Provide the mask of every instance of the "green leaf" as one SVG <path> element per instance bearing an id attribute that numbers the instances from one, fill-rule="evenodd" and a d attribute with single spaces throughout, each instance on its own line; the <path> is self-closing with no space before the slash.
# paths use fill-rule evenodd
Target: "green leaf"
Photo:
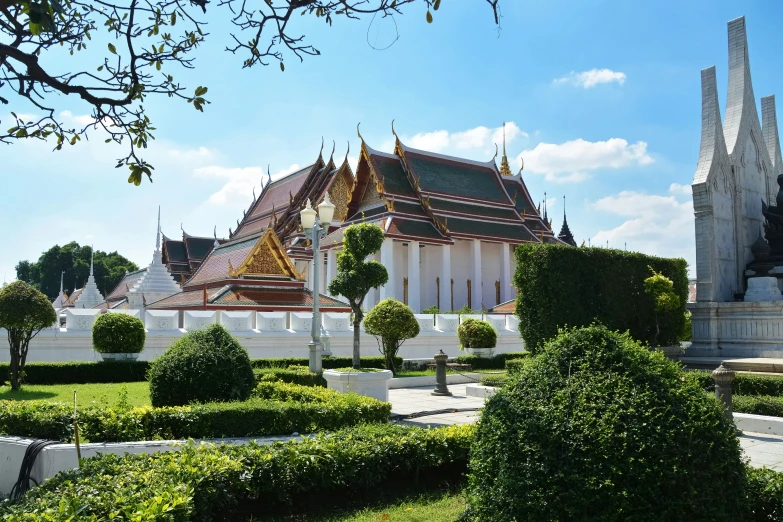
<path id="1" fill-rule="evenodd" d="M 116 54 L 116 47 L 111 43 L 108 44 L 108 49 L 112 54 Z"/>
<path id="2" fill-rule="evenodd" d="M 426 17 L 427 23 L 432 23 L 433 21 L 433 17 L 430 11 L 428 10 L 427 9 Z"/>
<path id="3" fill-rule="evenodd" d="M 198 96 L 202 96 L 207 93 L 208 89 L 207 87 L 200 86 L 195 90 L 195 94 L 198 98 Z"/>
<path id="4" fill-rule="evenodd" d="M 437 11 L 439 9 L 441 0 L 436 0 L 434 1 L 433 10 Z"/>
<path id="5" fill-rule="evenodd" d="M 280 67 L 281 71 L 285 72 L 285 67 L 283 62 L 281 60 L 280 65 Z"/>

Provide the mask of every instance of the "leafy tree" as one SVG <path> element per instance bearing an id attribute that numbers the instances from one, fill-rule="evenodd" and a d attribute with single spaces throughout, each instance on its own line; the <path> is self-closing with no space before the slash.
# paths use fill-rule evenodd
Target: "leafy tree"
<path id="1" fill-rule="evenodd" d="M 114 142 L 126 147 L 116 166 L 130 168 L 129 182 L 139 186 L 144 174 L 151 180 L 154 167 L 136 154 L 154 138 L 155 129 L 143 104 L 148 97 L 180 99 L 202 112 L 207 104 L 207 87 L 188 88 L 174 77 L 184 70 L 195 68 L 195 51 L 206 40 L 205 21 L 209 0 L 156 0 L 119 2 L 115 0 L 0 0 L 0 104 L 9 105 L 9 99 L 21 103 L 17 113 L 12 112 L 13 123 L 0 128 L 0 143 L 30 138 L 54 140 L 57 151 L 67 144 L 74 145 L 91 130 L 101 130 L 107 143 Z M 248 2 L 236 0 L 219 0 L 215 6 L 227 8 L 222 12 L 235 28 L 231 35 L 233 42 L 225 50 L 241 56 L 243 69 L 277 62 L 282 72 L 286 55 L 300 59 L 321 54 L 317 48 L 305 42 L 305 36 L 294 32 L 299 15 L 310 15 L 321 19 L 331 26 L 336 19 L 355 20 L 399 14 L 410 4 L 423 4 L 429 24 L 441 0 L 271 0 Z M 79 97 L 92 111 L 90 121 L 75 123 L 63 115 L 60 95 Z M 485 0 L 493 12 L 495 24 L 499 23 L 498 0 Z M 41 114 L 32 117 L 21 114 L 28 106 Z M 67 53 L 85 55 L 81 60 L 69 59 Z M 217 22 L 217 17 L 210 11 L 210 22 Z"/>
<path id="2" fill-rule="evenodd" d="M 46 296 L 23 281 L 16 281 L 0 289 L 0 328 L 6 328 L 10 351 L 10 361 L 9 376 L 12 390 L 19 390 L 30 342 L 42 329 L 53 325 L 57 318 L 54 309 Z"/>
<path id="3" fill-rule="evenodd" d="M 406 305 L 394 299 L 385 299 L 372 308 L 366 317 L 365 324 L 366 331 L 378 340 L 380 350 L 384 357 L 387 369 L 392 371 L 396 376 L 395 359 L 401 345 L 408 339 L 416 337 L 420 331 L 420 327 L 411 309 Z"/>
<path id="4" fill-rule="evenodd" d="M 657 346 L 657 340 L 660 333 L 660 322 L 663 317 L 678 310 L 680 306 L 680 300 L 675 292 L 672 280 L 661 274 L 656 272 L 651 266 L 650 269 L 653 275 L 644 280 L 644 284 L 645 292 L 655 300 L 655 324 L 656 328 L 653 340 L 653 346 Z"/>
<path id="5" fill-rule="evenodd" d="M 56 245 L 42 254 L 37 262 L 21 261 L 16 265 L 17 279 L 28 283 L 35 288 L 41 291 L 52 300 L 59 294 L 61 274 L 64 272 L 63 276 L 66 292 L 70 293 L 79 286 L 84 284 L 89 276 L 90 260 L 92 250 L 91 246 L 81 246 L 74 241 L 61 247 Z M 116 252 L 107 253 L 96 250 L 94 258 L 94 274 L 97 286 L 104 296 L 113 290 L 124 276 L 126 271 L 134 271 L 138 269 L 137 265 Z"/>
<path id="6" fill-rule="evenodd" d="M 358 370 L 361 366 L 360 357 L 360 325 L 364 315 L 361 306 L 366 295 L 370 289 L 380 287 L 388 281 L 388 273 L 385 267 L 376 261 L 365 261 L 366 258 L 380 250 L 384 239 L 384 232 L 376 225 L 365 223 L 352 224 L 345 230 L 343 250 L 339 253 L 337 261 L 337 276 L 329 283 L 329 292 L 334 295 L 340 295 L 348 299 L 353 315 L 354 336 L 353 345 L 353 367 Z"/>

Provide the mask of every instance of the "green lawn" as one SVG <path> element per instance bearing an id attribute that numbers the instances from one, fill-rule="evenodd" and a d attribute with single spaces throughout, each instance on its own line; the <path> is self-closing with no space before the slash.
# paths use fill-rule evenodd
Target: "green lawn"
<path id="1" fill-rule="evenodd" d="M 77 393 L 77 404 L 81 407 L 92 405 L 115 406 L 122 395 L 122 389 L 127 390 L 127 402 L 132 406 L 150 405 L 149 390 L 149 382 L 144 382 L 93 384 L 37 385 L 23 385 L 22 390 L 18 392 L 12 392 L 9 386 L 0 386 L 0 400 L 10 400 L 27 401 L 42 400 L 54 402 L 61 402 L 72 404 L 74 389 Z"/>
<path id="2" fill-rule="evenodd" d="M 255 519 L 259 521 L 276 522 L 306 521 L 311 522 L 377 522 L 382 521 L 397 522 L 455 522 L 466 508 L 464 497 L 461 491 L 440 491 L 412 497 L 408 497 L 393 503 L 366 508 L 356 511 L 346 511 L 325 515 L 315 515 L 311 514 L 269 519 Z"/>

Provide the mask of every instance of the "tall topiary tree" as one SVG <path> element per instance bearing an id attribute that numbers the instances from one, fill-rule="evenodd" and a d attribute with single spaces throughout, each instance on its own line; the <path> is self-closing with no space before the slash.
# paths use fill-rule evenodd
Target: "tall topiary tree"
<path id="1" fill-rule="evenodd" d="M 667 319 L 669 314 L 679 312 L 680 302 L 678 297 L 674 290 L 673 284 L 672 280 L 650 267 L 650 269 L 653 275 L 644 280 L 644 288 L 646 293 L 654 299 L 655 319 L 655 330 L 653 346 L 657 346 L 661 322 Z"/>
<path id="2" fill-rule="evenodd" d="M 394 299 L 385 299 L 371 309 L 366 318 L 365 325 L 367 333 L 375 336 L 379 343 L 380 350 L 385 359 L 386 368 L 396 375 L 396 371 L 394 362 L 400 347 L 406 340 L 416 337 L 420 331 L 419 325 L 411 309 L 406 305 Z"/>
<path id="3" fill-rule="evenodd" d="M 0 289 L 0 328 L 6 328 L 10 350 L 10 360 L 9 377 L 12 390 L 20 390 L 21 378 L 27 356 L 30 342 L 42 329 L 53 325 L 57 318 L 55 311 L 52 305 L 44 294 L 22 281 L 17 281 Z"/>
<path id="4" fill-rule="evenodd" d="M 364 315 L 361 306 L 366 295 L 370 289 L 380 287 L 388 281 L 388 273 L 385 267 L 376 261 L 365 261 L 366 258 L 380 250 L 384 239 L 384 232 L 376 225 L 365 223 L 358 223 L 350 226 L 345 230 L 343 242 L 343 249 L 338 256 L 337 264 L 338 272 L 336 276 L 329 284 L 329 291 L 334 295 L 341 295 L 347 299 L 351 307 L 353 314 L 354 337 L 353 342 L 353 367 L 358 370 L 361 366 L 360 357 L 360 325 Z"/>

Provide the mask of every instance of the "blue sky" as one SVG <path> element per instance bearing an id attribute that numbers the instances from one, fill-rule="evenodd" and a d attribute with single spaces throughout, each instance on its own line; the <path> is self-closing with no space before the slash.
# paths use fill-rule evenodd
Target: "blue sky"
<path id="1" fill-rule="evenodd" d="M 389 50 L 376 51 L 367 44 L 368 27 L 380 46 L 388 41 L 389 23 L 338 20 L 331 28 L 313 17 L 297 17 L 292 30 L 303 33 L 322 53 L 303 62 L 287 55 L 285 73 L 276 66 L 241 70 L 241 58 L 224 52 L 230 27 L 224 22 L 211 22 L 207 42 L 197 53 L 196 71 L 174 74 L 191 86 L 206 85 L 211 103 L 201 114 L 185 103 L 162 98 L 144 103 L 158 129 L 146 157 L 157 166 L 152 184 L 127 185 L 127 169 L 113 169 L 118 152 L 97 134 L 89 141 L 60 152 L 51 152 L 51 145 L 30 142 L 0 147 L 3 193 L 0 215 L 4 240 L 0 248 L 0 277 L 14 278 L 14 265 L 21 259 L 35 259 L 49 246 L 73 241 L 124 254 L 142 266 L 149 263 L 154 245 L 156 209 L 161 204 L 164 233 L 178 238 L 181 222 L 188 233 L 225 236 L 259 190 L 268 163 L 274 175 L 313 162 L 324 136 L 327 154 L 336 140 L 336 156 L 344 157 L 349 139 L 354 162 L 359 144 L 355 129 L 358 121 L 367 144 L 382 150 L 391 146 L 391 119 L 403 141 L 412 146 L 474 159 L 491 159 L 501 123 L 507 121 L 508 153 L 516 172 L 520 154 L 525 160 L 524 178 L 535 200 L 543 200 L 546 191 L 556 231 L 561 227 L 564 194 L 575 239 L 667 256 L 680 256 L 695 262 L 690 187 L 698 155 L 700 128 L 700 69 L 716 64 L 721 104 L 725 103 L 727 76 L 727 21 L 746 15 L 753 80 L 757 100 L 783 86 L 781 14 L 779 2 L 690 1 L 686 2 L 562 1 L 503 0 L 500 32 L 483 0 L 446 0 L 430 25 L 426 23 L 424 6 L 413 6 L 396 19 L 400 38 Z M 76 120 L 90 111 L 76 99 L 59 97 L 56 107 Z M 10 110 L 35 115 L 35 110 L 12 99 Z M 93 67 L 98 54 L 77 58 Z M 210 19 L 227 18 L 227 12 L 215 9 Z M 0 106 L 0 125 L 10 123 L 4 109 Z"/>

